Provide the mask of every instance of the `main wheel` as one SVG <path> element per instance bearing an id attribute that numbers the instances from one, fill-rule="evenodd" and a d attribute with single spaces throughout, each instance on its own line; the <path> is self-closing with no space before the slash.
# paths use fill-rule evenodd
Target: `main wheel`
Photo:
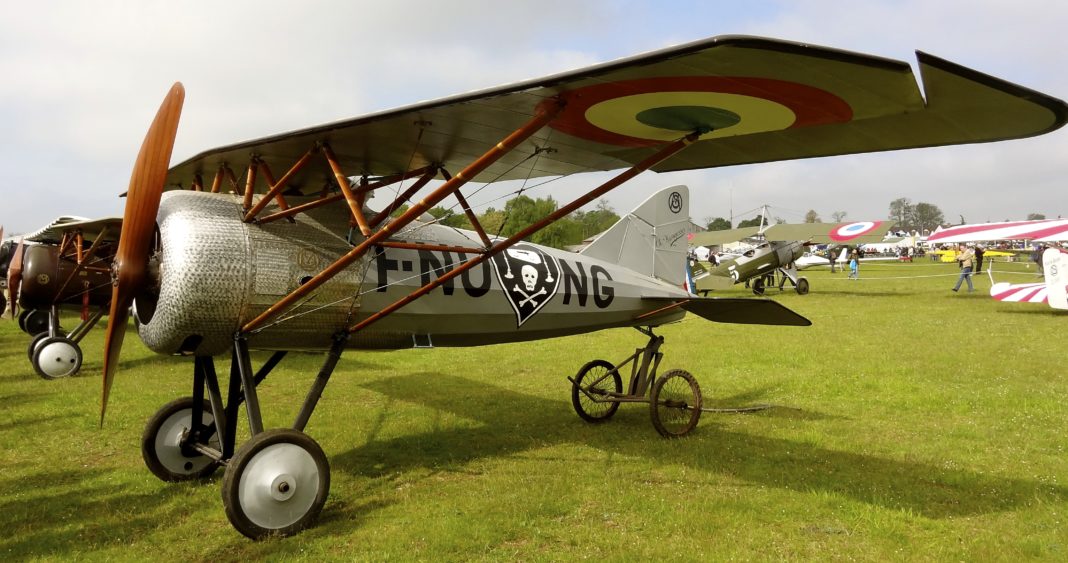
<path id="1" fill-rule="evenodd" d="M 617 371 L 613 371 L 614 367 L 610 362 L 603 360 L 593 360 L 582 367 L 575 376 L 575 382 L 572 388 L 572 403 L 577 413 L 583 420 L 593 423 L 603 422 L 614 415 L 619 406 L 619 402 L 597 401 L 590 398 L 587 393 L 599 399 L 607 399 L 609 392 L 622 393 L 622 379 Z"/>
<path id="2" fill-rule="evenodd" d="M 141 442 L 142 456 L 148 469 L 161 480 L 168 482 L 176 482 L 206 478 L 218 468 L 219 462 L 198 452 L 183 448 L 182 441 L 192 426 L 194 401 L 192 397 L 185 397 L 173 401 L 160 408 L 146 423 Z M 214 422 L 210 404 L 204 400 L 201 423 L 208 426 Z M 217 450 L 221 450 L 219 434 L 215 432 L 207 439 L 207 445 Z"/>
<path id="3" fill-rule="evenodd" d="M 796 292 L 800 295 L 806 295 L 809 291 L 809 284 L 808 280 L 804 277 L 799 277 L 796 286 Z"/>
<path id="4" fill-rule="evenodd" d="M 765 283 L 763 278 L 759 277 L 754 279 L 751 284 L 752 290 L 755 295 L 763 295 L 765 290 Z"/>
<path id="5" fill-rule="evenodd" d="M 330 477 L 328 461 L 320 446 L 304 433 L 289 429 L 275 429 L 262 432 L 245 443 L 228 463 L 222 486 L 222 497 L 226 513 L 232 525 L 245 536 L 255 539 L 261 539 L 268 536 L 290 536 L 306 528 L 314 521 L 325 503 L 329 491 Z"/>
<path id="6" fill-rule="evenodd" d="M 41 332 L 33 336 L 27 348 L 28 359 L 32 364 L 34 355 L 37 350 L 39 343 L 50 336 L 46 330 L 45 332 Z M 60 335 L 62 336 L 62 332 Z"/>
<path id="7" fill-rule="evenodd" d="M 63 336 L 48 337 L 46 332 L 46 338 L 36 342 L 31 362 L 37 374 L 45 379 L 52 380 L 73 375 L 79 371 L 82 364 L 82 353 L 78 344 Z"/>
<path id="8" fill-rule="evenodd" d="M 27 333 L 33 335 L 48 331 L 49 327 L 49 312 L 45 310 L 30 310 L 24 312 L 24 317 L 20 314 L 20 327 Z"/>
<path id="9" fill-rule="evenodd" d="M 662 436 L 670 438 L 680 437 L 691 431 L 697 424 L 701 415 L 702 397 L 699 385 L 691 374 L 685 370 L 678 369 L 668 371 L 656 380 L 651 390 L 650 403 L 650 413 L 653 425 Z"/>

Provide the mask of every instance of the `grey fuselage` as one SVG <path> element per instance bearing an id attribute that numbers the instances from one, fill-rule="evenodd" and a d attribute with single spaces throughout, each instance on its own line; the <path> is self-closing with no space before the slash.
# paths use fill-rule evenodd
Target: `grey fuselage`
<path id="1" fill-rule="evenodd" d="M 283 220 L 264 224 L 244 223 L 241 198 L 230 195 L 177 191 L 165 193 L 158 216 L 162 249 L 157 256 L 156 289 L 134 301 L 138 331 L 147 346 L 157 352 L 214 355 L 227 351 L 241 327 L 364 240 L 359 231 L 350 229 L 347 207 L 325 206 L 297 216 L 295 223 Z M 602 260 L 521 242 L 351 336 L 348 347 L 389 349 L 419 346 L 468 346 L 538 339 L 617 327 L 661 324 L 679 319 L 685 314 L 678 308 L 640 320 L 635 318 L 664 306 L 645 297 L 688 297 L 683 289 Z M 407 295 L 469 256 L 461 253 L 424 249 L 377 248 L 359 259 L 294 306 L 247 336 L 254 349 L 318 350 L 330 347 L 331 337 Z M 391 238 L 399 241 L 473 248 L 481 246 L 475 233 L 431 223 L 414 222 Z"/>

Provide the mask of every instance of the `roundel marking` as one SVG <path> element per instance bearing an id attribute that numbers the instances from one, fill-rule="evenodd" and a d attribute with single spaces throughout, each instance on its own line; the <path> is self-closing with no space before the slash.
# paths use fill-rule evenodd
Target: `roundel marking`
<path id="1" fill-rule="evenodd" d="M 654 146 L 696 130 L 708 131 L 700 140 L 773 131 L 819 124 L 845 122 L 852 119 L 853 113 L 847 102 L 825 90 L 790 81 L 747 77 L 686 76 L 650 78 L 593 85 L 563 93 L 565 107 L 551 124 L 553 128 L 580 138 L 612 145 L 631 147 Z"/>
<path id="2" fill-rule="evenodd" d="M 858 222 L 849 224 L 833 229 L 829 234 L 831 239 L 837 241 L 847 241 L 860 236 L 868 234 L 878 228 L 882 221 L 869 222 Z"/>

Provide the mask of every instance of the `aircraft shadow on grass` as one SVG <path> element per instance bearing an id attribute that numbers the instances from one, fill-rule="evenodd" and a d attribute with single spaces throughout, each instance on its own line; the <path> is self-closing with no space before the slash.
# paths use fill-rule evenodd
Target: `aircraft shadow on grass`
<path id="1" fill-rule="evenodd" d="M 1061 501 L 1068 500 L 1068 488 L 1019 479 L 994 477 L 960 469 L 950 469 L 919 463 L 827 449 L 805 443 L 727 431 L 716 427 L 714 414 L 706 415 L 695 433 L 685 439 L 700 455 L 679 456 L 675 441 L 663 441 L 663 448 L 648 440 L 620 439 L 619 432 L 651 432 L 646 423 L 627 425 L 625 418 L 596 427 L 603 439 L 590 439 L 589 428 L 560 402 L 530 396 L 456 376 L 428 373 L 399 376 L 365 386 L 390 398 L 387 409 L 396 401 L 411 402 L 485 423 L 479 428 L 453 428 L 379 441 L 372 427 L 366 444 L 331 458 L 337 469 L 373 478 L 418 467 L 434 470 L 446 466 L 454 467 L 478 459 L 508 455 L 557 443 L 581 442 L 595 448 L 629 456 L 648 456 L 760 484 L 806 493 L 819 489 L 894 510 L 907 509 L 930 518 L 946 518 L 1010 510 L 1030 504 L 1037 496 L 1052 495 Z M 630 406 L 622 405 L 620 415 Z"/>

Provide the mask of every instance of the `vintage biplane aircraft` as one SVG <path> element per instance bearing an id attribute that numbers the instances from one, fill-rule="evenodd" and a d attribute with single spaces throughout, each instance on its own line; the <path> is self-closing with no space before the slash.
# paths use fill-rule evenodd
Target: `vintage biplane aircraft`
<path id="1" fill-rule="evenodd" d="M 756 238 L 762 240 L 756 246 L 739 254 L 724 257 L 702 274 L 693 275 L 697 291 L 703 293 L 719 289 L 725 289 L 743 282 L 757 295 L 763 295 L 767 287 L 778 287 L 781 291 L 788 282 L 801 296 L 809 292 L 809 281 L 798 274 L 797 262 L 804 255 L 807 244 L 858 244 L 881 241 L 894 223 L 885 221 L 863 222 L 784 224 L 695 233 L 689 243 L 695 246 L 717 245 L 749 238 Z M 824 264 L 831 263 L 822 258 Z"/>
<path id="2" fill-rule="evenodd" d="M 27 350 L 29 360 L 36 373 L 46 379 L 57 379 L 75 374 L 80 370 L 83 358 L 79 343 L 107 312 L 111 297 L 111 267 L 121 228 L 121 218 L 93 219 L 63 216 L 37 231 L 24 236 L 13 251 L 7 274 L 12 317 L 18 314 L 20 328 L 32 337 Z M 72 310 L 80 313 L 81 321 L 69 334 L 60 327 L 60 310 Z"/>
<path id="3" fill-rule="evenodd" d="M 1055 309 L 1068 310 L 1068 251 L 1061 248 L 1046 248 L 1042 254 L 1044 282 L 1015 284 L 1005 282 L 993 283 L 990 292 L 992 297 L 997 301 L 1014 302 L 1044 303 Z"/>
<path id="4" fill-rule="evenodd" d="M 938 230 L 928 238 L 928 243 L 967 243 L 1012 240 L 1030 241 L 1035 244 L 1068 242 L 1068 219 L 1054 219 L 1052 220 L 1014 221 L 955 226 Z M 1039 256 L 1045 280 L 1041 282 L 1017 284 L 1005 282 L 994 283 L 992 268 L 987 270 L 991 283 L 991 296 L 998 301 L 1015 302 L 1046 303 L 1055 309 L 1068 309 L 1068 256 L 1062 248 L 1046 247 Z"/>
<path id="5" fill-rule="evenodd" d="M 676 369 L 655 377 L 662 354 L 654 327 L 680 319 L 688 311 L 721 322 L 804 325 L 809 321 L 770 300 L 700 298 L 682 289 L 684 254 L 674 252 L 688 230 L 670 217 L 682 215 L 687 194 L 671 189 L 643 214 L 579 255 L 522 242 L 527 237 L 645 171 L 663 172 L 810 157 L 1021 138 L 1053 131 L 1065 124 L 1068 108 L 1063 102 L 920 52 L 925 96 L 907 63 L 831 49 L 761 38 L 732 36 L 709 39 L 579 70 L 209 150 L 167 169 L 185 93 L 179 83 L 170 90 L 150 127 L 133 170 L 114 268 L 115 277 L 106 337 L 101 421 L 117 368 L 131 303 L 139 336 L 152 351 L 193 356 L 192 394 L 163 406 L 147 423 L 141 449 L 149 469 L 166 482 L 202 478 L 225 465 L 222 489 L 224 509 L 232 525 L 250 538 L 292 534 L 310 525 L 325 503 L 331 479 L 326 454 L 304 430 L 343 350 L 477 345 L 530 340 L 615 327 L 638 327 L 649 341 L 625 362 L 590 361 L 571 381 L 573 404 L 585 420 L 604 421 L 624 402 L 647 402 L 656 428 L 670 437 L 690 430 L 701 408 L 700 391 L 691 375 Z M 613 170 L 623 171 L 511 236 L 495 238 L 480 225 L 461 189 L 468 184 Z M 257 387 L 289 350 L 325 350 L 324 361 L 291 428 L 264 430 Z M 471 219 L 474 229 L 458 230 L 427 220 L 425 213 L 448 198 Z M 228 393 L 222 392 L 213 357 L 231 356 Z M 236 422 L 243 404 L 252 437 L 237 447 Z M 276 351 L 258 370 L 249 359 L 252 348 Z M 372 209 L 365 204 L 371 193 L 391 193 L 391 202 Z M 626 365 L 632 375 L 625 390 L 620 372 Z"/>

